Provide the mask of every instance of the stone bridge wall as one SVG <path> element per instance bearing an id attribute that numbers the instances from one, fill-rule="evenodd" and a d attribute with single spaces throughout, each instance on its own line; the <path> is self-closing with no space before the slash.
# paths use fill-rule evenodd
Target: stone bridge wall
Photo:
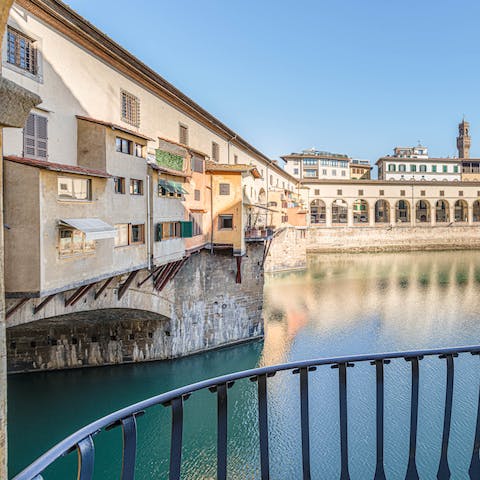
<path id="1" fill-rule="evenodd" d="M 306 229 L 291 227 L 279 234 L 273 241 L 265 265 L 265 272 L 272 272 L 305 267 L 307 253 L 374 252 L 389 252 L 394 251 L 480 249 L 480 226 L 453 226 L 426 226 L 406 227 L 402 226 L 348 227 L 329 228 L 323 227 L 310 227 Z"/>
<path id="2" fill-rule="evenodd" d="M 58 294 L 38 315 L 33 315 L 33 308 L 40 300 L 30 300 L 10 318 L 7 331 L 8 366 L 10 372 L 58 369 L 173 358 L 254 338 L 263 335 L 262 309 L 263 305 L 263 245 L 250 244 L 242 263 L 242 284 L 235 283 L 237 260 L 230 255 L 214 254 L 204 251 L 191 256 L 177 275 L 160 293 L 154 292 L 151 280 L 140 288 L 136 286 L 149 272 L 140 272 L 131 287 L 119 302 L 117 298 L 118 282 L 105 290 L 100 299 L 94 300 L 94 288 L 73 307 L 64 307 L 65 298 L 73 293 Z M 11 307 L 17 299 L 8 301 Z"/>

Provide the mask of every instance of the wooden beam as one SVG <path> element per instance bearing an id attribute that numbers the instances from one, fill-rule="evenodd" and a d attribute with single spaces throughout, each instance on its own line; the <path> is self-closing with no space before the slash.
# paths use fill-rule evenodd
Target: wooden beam
<path id="1" fill-rule="evenodd" d="M 162 265 L 159 269 L 155 274 L 153 278 L 153 282 L 155 285 L 157 281 L 160 276 L 160 274 L 161 276 L 167 267 L 168 269 L 168 264 L 169 266 L 168 262 L 167 264 Z"/>
<path id="2" fill-rule="evenodd" d="M 100 296 L 112 281 L 115 278 L 113 277 L 109 277 L 111 278 L 107 279 L 100 289 L 96 292 L 94 296 L 94 300 L 98 299 Z"/>
<path id="3" fill-rule="evenodd" d="M 119 287 L 118 292 L 118 300 L 120 300 L 124 295 L 135 278 L 138 272 L 138 270 L 131 272 L 124 283 Z"/>
<path id="4" fill-rule="evenodd" d="M 160 267 L 155 268 L 149 273 L 145 279 L 140 282 L 137 283 L 137 287 L 141 287 L 146 281 L 156 274 L 156 272 L 160 270 L 162 267 L 163 266 L 158 266 Z"/>
<path id="5" fill-rule="evenodd" d="M 12 315 L 26 303 L 29 299 L 30 298 L 24 298 L 20 300 L 16 305 L 6 312 L 5 317 L 6 319 L 10 317 Z"/>
<path id="6" fill-rule="evenodd" d="M 71 297 L 65 299 L 65 304 L 64 306 L 66 307 L 72 304 L 72 302 L 74 302 L 78 295 L 82 293 L 89 285 L 85 285 L 80 287 L 70 296 Z"/>
<path id="7" fill-rule="evenodd" d="M 237 284 L 241 284 L 242 282 L 241 270 L 242 256 L 237 256 L 236 259 L 237 269 L 236 278 L 236 282 Z"/>
<path id="8" fill-rule="evenodd" d="M 56 293 L 48 296 L 36 306 L 34 308 L 33 312 L 34 316 L 36 314 L 44 308 L 56 295 Z"/>
<path id="9" fill-rule="evenodd" d="M 262 262 L 262 267 L 263 267 L 269 252 L 273 239 L 269 239 L 271 240 L 268 240 L 264 248 L 264 252 Z"/>
<path id="10" fill-rule="evenodd" d="M 90 284 L 79 293 L 75 299 L 71 302 L 71 306 L 72 306 L 76 303 L 97 284 L 95 283 L 91 283 L 93 284 Z"/>
<path id="11" fill-rule="evenodd" d="M 189 256 L 186 256 L 180 261 L 171 274 L 169 278 L 169 281 L 172 281 L 175 277 L 186 262 L 188 260 Z"/>
<path id="12" fill-rule="evenodd" d="M 168 266 L 165 270 L 164 272 L 155 285 L 156 290 L 159 292 L 163 289 L 166 284 L 167 283 L 171 273 L 175 268 L 178 265 L 179 261 L 175 261 L 177 262 L 172 262 L 168 264 Z"/>

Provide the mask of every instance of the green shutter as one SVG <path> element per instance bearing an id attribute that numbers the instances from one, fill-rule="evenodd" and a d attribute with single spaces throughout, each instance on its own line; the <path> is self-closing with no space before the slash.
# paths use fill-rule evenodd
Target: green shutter
<path id="1" fill-rule="evenodd" d="M 193 235 L 193 222 L 191 221 L 182 221 L 180 222 L 181 226 L 181 237 L 184 238 L 191 238 Z"/>
<path id="2" fill-rule="evenodd" d="M 156 241 L 161 241 L 162 239 L 162 224 L 160 223 L 158 223 L 156 227 Z"/>

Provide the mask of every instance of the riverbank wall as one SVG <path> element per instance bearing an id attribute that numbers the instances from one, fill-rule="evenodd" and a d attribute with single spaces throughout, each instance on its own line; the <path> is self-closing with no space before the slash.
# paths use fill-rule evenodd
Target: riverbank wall
<path id="1" fill-rule="evenodd" d="M 451 226 L 405 227 L 401 226 L 369 227 L 344 227 L 332 228 L 320 227 L 298 228 L 293 227 L 285 229 L 274 238 L 265 263 L 265 271 L 269 272 L 305 268 L 308 253 L 343 253 L 420 251 L 480 249 L 480 226 L 458 225 Z"/>
<path id="2" fill-rule="evenodd" d="M 86 367 L 176 358 L 261 337 L 263 333 L 263 264 L 264 244 L 248 244 L 247 253 L 241 263 L 241 283 L 237 283 L 237 261 L 232 255 L 203 251 L 191 256 L 177 275 L 160 293 L 154 291 L 151 283 L 132 286 L 119 302 L 118 287 L 107 288 L 101 297 L 95 300 L 93 291 L 75 306 L 65 307 L 65 300 L 72 292 L 57 295 L 42 312 L 42 318 L 32 316 L 33 304 L 27 304 L 11 319 L 7 329 L 8 369 L 10 373 Z"/>

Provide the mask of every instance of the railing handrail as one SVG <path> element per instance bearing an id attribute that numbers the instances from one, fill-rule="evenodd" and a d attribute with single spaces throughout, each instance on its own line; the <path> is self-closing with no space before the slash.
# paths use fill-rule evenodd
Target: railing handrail
<path id="1" fill-rule="evenodd" d="M 251 377 L 258 377 L 263 375 L 272 376 L 279 371 L 294 370 L 325 365 L 337 365 L 364 362 L 370 362 L 403 358 L 416 358 L 430 356 L 454 355 L 464 353 L 480 354 L 480 345 L 429 349 L 343 356 L 320 358 L 286 363 L 270 366 L 260 367 L 224 375 L 201 381 L 166 392 L 136 403 L 105 416 L 81 428 L 55 445 L 13 478 L 12 480 L 33 480 L 55 461 L 76 447 L 79 443 L 103 429 L 134 415 L 150 407 L 161 404 L 167 404 L 177 398 L 183 397 L 195 392 Z"/>

